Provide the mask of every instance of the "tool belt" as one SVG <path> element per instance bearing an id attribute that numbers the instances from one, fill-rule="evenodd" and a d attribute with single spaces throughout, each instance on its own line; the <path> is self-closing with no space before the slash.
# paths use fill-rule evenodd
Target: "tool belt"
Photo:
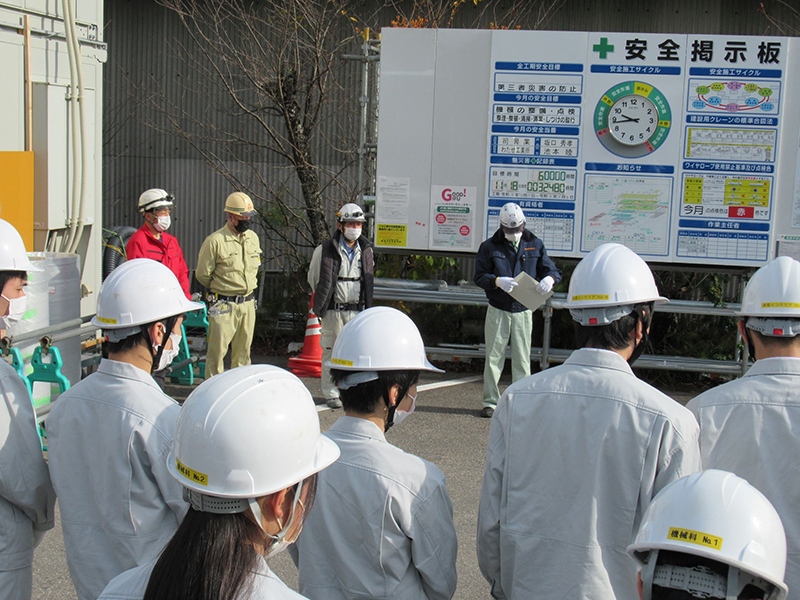
<path id="1" fill-rule="evenodd" d="M 358 311 L 362 310 L 362 305 L 355 303 L 335 303 L 331 306 L 330 310 L 345 311 Z"/>
<path id="2" fill-rule="evenodd" d="M 245 296 L 241 295 L 231 296 L 227 296 L 219 294 L 212 293 L 208 294 L 207 299 L 208 303 L 214 303 L 219 301 L 223 301 L 232 303 L 241 304 L 255 299 L 255 292 Z"/>

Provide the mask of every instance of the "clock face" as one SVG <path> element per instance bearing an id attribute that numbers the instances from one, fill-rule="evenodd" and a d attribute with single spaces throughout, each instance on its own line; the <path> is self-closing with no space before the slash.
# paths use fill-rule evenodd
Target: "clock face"
<path id="1" fill-rule="evenodd" d="M 671 113 L 669 105 L 665 97 L 658 89 L 643 82 L 632 81 L 619 84 L 609 89 L 597 103 L 594 116 L 594 127 L 600 143 L 608 150 L 617 155 L 628 158 L 640 158 L 653 152 L 666 140 L 671 124 Z"/>
<path id="2" fill-rule="evenodd" d="M 630 95 L 618 99 L 611 108 L 608 125 L 610 135 L 624 145 L 633 146 L 644 143 L 653 135 L 657 127 L 657 110 L 652 102 L 643 96 Z"/>

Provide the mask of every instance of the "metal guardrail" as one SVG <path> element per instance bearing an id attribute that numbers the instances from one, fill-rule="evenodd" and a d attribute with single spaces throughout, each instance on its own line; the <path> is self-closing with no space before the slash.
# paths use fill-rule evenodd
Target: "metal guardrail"
<path id="1" fill-rule="evenodd" d="M 483 289 L 471 284 L 450 287 L 443 281 L 414 281 L 390 280 L 378 278 L 375 282 L 374 298 L 384 300 L 474 306 L 489 306 Z M 642 355 L 636 362 L 637 368 L 737 375 L 742 375 L 746 369 L 748 356 L 745 350 L 739 360 L 729 361 L 676 356 Z M 572 350 L 550 348 L 553 310 L 565 309 L 566 293 L 557 293 L 552 296 L 542 308 L 544 323 L 542 346 L 531 348 L 531 361 L 538 361 L 542 370 L 553 364 L 565 362 Z M 705 301 L 670 300 L 669 303 L 655 306 L 655 312 L 714 316 L 735 317 L 740 305 L 734 303 L 721 307 Z M 485 344 L 474 345 L 442 344 L 435 347 L 425 347 L 429 355 L 452 359 L 460 357 L 485 358 Z M 508 349 L 507 358 L 511 357 Z"/>

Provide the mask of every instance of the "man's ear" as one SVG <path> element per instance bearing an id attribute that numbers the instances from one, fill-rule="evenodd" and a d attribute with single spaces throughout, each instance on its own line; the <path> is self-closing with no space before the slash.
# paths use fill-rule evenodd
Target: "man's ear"
<path id="1" fill-rule="evenodd" d="M 630 339 L 635 345 L 639 344 L 643 338 L 643 327 L 641 319 L 637 319 L 636 324 L 633 330 L 631 330 Z"/>
<path id="2" fill-rule="evenodd" d="M 397 383 L 389 389 L 389 399 L 388 406 L 390 407 L 394 406 L 402 399 L 398 397 L 400 391 L 400 387 Z"/>
<path id="3" fill-rule="evenodd" d="M 744 319 L 740 319 L 737 323 L 737 328 L 741 337 L 747 344 L 749 340 L 749 333 L 747 330 Z"/>
<path id="4" fill-rule="evenodd" d="M 153 324 L 149 327 L 147 331 L 152 344 L 153 343 L 159 345 L 163 344 L 166 335 L 169 335 L 165 333 L 166 328 L 165 325 L 160 321 Z"/>

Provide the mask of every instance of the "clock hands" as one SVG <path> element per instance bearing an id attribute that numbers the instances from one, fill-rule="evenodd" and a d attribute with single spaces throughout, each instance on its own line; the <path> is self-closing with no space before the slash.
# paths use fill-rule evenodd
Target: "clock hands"
<path id="1" fill-rule="evenodd" d="M 617 120 L 617 116 L 613 118 L 613 122 L 618 124 L 623 123 L 632 122 L 639 123 L 640 118 L 635 118 L 627 117 L 629 116 L 623 114 L 622 117 L 624 117 L 624 120 Z"/>

